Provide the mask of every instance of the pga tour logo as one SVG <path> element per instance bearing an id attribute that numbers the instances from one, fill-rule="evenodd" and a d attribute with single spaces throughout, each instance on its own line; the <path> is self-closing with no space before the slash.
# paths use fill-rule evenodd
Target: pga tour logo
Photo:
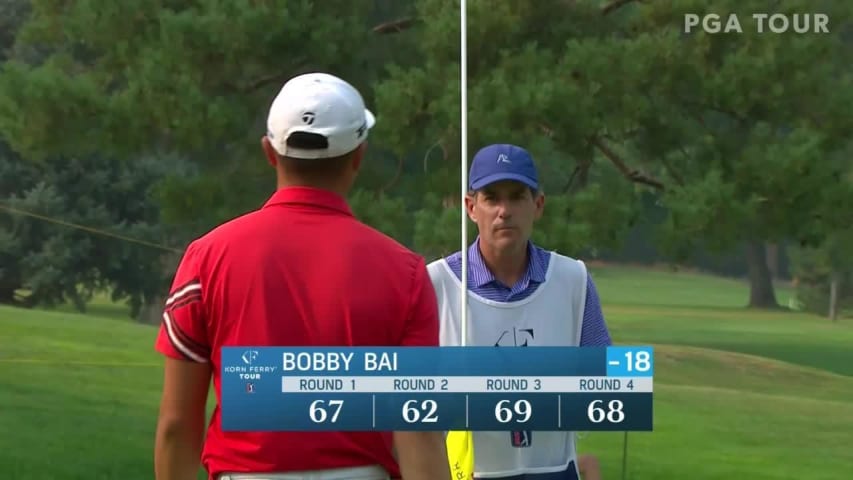
<path id="1" fill-rule="evenodd" d="M 690 33 L 695 30 L 713 34 L 720 33 L 743 33 L 744 25 L 758 33 L 773 33 L 777 34 L 791 32 L 799 34 L 814 33 L 829 33 L 829 15 L 818 13 L 800 13 L 788 15 L 777 13 L 754 13 L 750 16 L 743 19 L 734 13 L 723 16 L 713 13 L 704 15 L 690 14 L 684 14 L 684 33 Z"/>

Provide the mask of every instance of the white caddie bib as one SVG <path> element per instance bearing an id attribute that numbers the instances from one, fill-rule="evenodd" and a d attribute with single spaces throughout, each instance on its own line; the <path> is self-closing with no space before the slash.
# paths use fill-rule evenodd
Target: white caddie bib
<path id="1" fill-rule="evenodd" d="M 532 295 L 520 301 L 498 302 L 490 300 L 468 291 L 468 346 L 579 346 L 587 288 L 587 271 L 582 261 L 551 252 L 545 280 Z M 564 471 L 576 457 L 575 432 L 516 432 L 514 439 L 511 432 L 474 432 L 475 476 L 485 478 Z M 442 346 L 457 346 L 461 344 L 461 282 L 443 258 L 429 264 L 428 269 L 438 299 L 440 320 L 440 340 Z"/>

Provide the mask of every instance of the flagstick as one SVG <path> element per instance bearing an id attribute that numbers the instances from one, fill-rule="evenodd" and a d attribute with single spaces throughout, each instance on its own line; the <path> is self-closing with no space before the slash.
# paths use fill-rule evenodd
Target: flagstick
<path id="1" fill-rule="evenodd" d="M 467 346 L 467 323 L 468 312 L 467 281 L 468 273 L 467 216 L 465 200 L 468 188 L 467 131 L 467 55 L 466 0 L 461 0 L 460 20 L 461 38 L 461 56 L 460 60 L 461 74 L 461 195 L 461 258 L 462 262 L 461 273 L 462 294 L 461 307 L 461 346 Z"/>

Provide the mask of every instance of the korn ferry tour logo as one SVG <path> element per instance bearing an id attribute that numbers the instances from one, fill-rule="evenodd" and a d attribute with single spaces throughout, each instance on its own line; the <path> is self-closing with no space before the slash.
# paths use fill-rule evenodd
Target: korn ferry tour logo
<path id="1" fill-rule="evenodd" d="M 698 32 L 713 34 L 723 33 L 734 34 L 744 33 L 744 31 L 753 32 L 761 34 L 826 34 L 830 32 L 829 15 L 821 13 L 796 13 L 790 14 L 763 12 L 758 12 L 750 14 L 740 14 L 730 13 L 726 14 L 712 13 L 702 14 L 688 13 L 683 16 L 683 32 L 688 34 Z"/>
<path id="2" fill-rule="evenodd" d="M 239 354 L 227 359 L 223 358 L 223 374 L 236 375 L 242 380 L 249 382 L 256 382 L 261 380 L 263 374 L 270 374 L 274 373 L 278 370 L 278 366 L 273 362 L 275 356 L 266 356 L 269 358 L 262 358 L 258 350 L 248 349 Z M 252 385 L 251 390 L 247 385 L 247 390 L 251 393 L 257 385 Z"/>
<path id="3" fill-rule="evenodd" d="M 252 365 L 252 364 L 257 357 L 258 355 L 258 351 L 256 350 L 246 350 L 241 357 L 243 361 L 246 365 Z"/>

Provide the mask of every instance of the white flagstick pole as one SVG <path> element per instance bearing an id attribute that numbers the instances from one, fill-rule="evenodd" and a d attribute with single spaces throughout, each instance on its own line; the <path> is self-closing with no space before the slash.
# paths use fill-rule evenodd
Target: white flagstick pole
<path id="1" fill-rule="evenodd" d="M 461 302 L 461 346 L 467 346 L 468 303 L 467 288 L 468 266 L 467 247 L 467 215 L 465 201 L 468 188 L 467 133 L 467 55 L 466 0 L 460 0 L 461 4 L 460 19 L 461 41 L 461 56 L 460 60 L 461 74 L 461 169 L 461 259 L 461 287 L 462 291 Z"/>

